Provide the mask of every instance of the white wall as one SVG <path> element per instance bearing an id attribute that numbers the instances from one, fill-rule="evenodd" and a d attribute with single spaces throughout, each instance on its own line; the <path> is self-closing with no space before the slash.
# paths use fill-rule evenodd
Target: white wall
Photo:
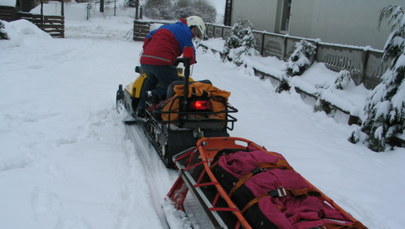
<path id="1" fill-rule="evenodd" d="M 405 11 L 405 0 L 292 0 L 291 15 L 288 34 L 294 36 L 313 38 L 318 38 L 323 42 L 362 46 L 370 46 L 377 49 L 383 49 L 386 40 L 390 32 L 390 27 L 383 21 L 381 32 L 377 28 L 380 9 L 388 5 L 400 5 Z M 253 24 L 255 29 L 271 32 L 278 32 L 279 28 L 279 24 L 277 12 L 277 5 L 282 3 L 282 0 L 233 0 L 232 23 L 235 23 L 240 18 L 245 18 L 250 20 Z"/>
<path id="2" fill-rule="evenodd" d="M 239 19 L 248 19 L 253 25 L 255 30 L 263 30 L 273 32 L 275 28 L 275 22 L 277 11 L 277 0 L 233 0 L 233 7 L 231 23 L 235 23 Z"/>
<path id="3" fill-rule="evenodd" d="M 377 28 L 379 15 L 379 11 L 386 5 L 401 5 L 405 10 L 405 0 L 293 0 L 292 7 L 290 29 L 289 31 L 290 35 L 314 38 L 319 38 L 325 42 L 354 45 L 363 46 L 370 46 L 378 49 L 382 49 L 390 32 L 389 27 L 383 22 L 381 32 Z"/>

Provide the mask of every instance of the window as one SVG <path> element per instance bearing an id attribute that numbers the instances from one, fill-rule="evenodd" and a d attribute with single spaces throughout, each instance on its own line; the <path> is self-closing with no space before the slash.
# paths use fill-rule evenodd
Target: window
<path id="1" fill-rule="evenodd" d="M 290 15 L 291 11 L 291 1 L 293 0 L 283 0 L 282 11 L 282 15 L 280 29 L 282 31 L 287 32 L 289 28 Z"/>

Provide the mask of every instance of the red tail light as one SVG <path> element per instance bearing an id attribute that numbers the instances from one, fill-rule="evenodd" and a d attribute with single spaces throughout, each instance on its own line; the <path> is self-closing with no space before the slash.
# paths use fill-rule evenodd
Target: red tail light
<path id="1" fill-rule="evenodd" d="M 209 100 L 195 100 L 190 103 L 190 108 L 191 110 L 202 111 L 207 110 L 211 110 L 211 104 Z"/>

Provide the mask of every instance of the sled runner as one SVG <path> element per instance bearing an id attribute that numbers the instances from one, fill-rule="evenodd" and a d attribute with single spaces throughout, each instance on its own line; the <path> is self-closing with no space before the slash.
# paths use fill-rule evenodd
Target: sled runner
<path id="1" fill-rule="evenodd" d="M 359 222 L 293 169 L 281 154 L 269 151 L 246 139 L 234 137 L 214 137 L 200 139 L 194 147 L 190 148 L 174 156 L 173 160 L 179 169 L 179 176 L 167 196 L 173 203 L 178 210 L 184 210 L 183 205 L 189 190 L 203 207 L 210 221 L 213 228 L 255 228 L 334 229 L 342 228 L 349 229 L 362 229 L 366 227 Z"/>

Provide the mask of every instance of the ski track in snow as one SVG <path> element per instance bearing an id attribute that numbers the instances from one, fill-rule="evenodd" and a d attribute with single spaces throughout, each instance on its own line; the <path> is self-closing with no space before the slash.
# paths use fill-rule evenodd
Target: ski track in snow
<path id="1" fill-rule="evenodd" d="M 19 78 L 26 77 L 25 83 L 31 88 L 29 92 L 37 91 L 11 107 L 7 101 L 1 103 L 0 107 L 7 107 L 6 112 L 0 114 L 0 128 L 3 138 L 1 142 L 5 149 L 14 149 L 9 152 L 2 152 L 0 163 L 0 175 L 23 172 L 27 170 L 37 173 L 36 180 L 24 181 L 23 176 L 13 181 L 3 181 L 1 186 L 6 193 L 22 189 L 18 206 L 25 206 L 23 214 L 32 215 L 32 219 L 23 219 L 19 222 L 12 220 L 21 209 L 9 209 L 7 214 L 3 214 L 5 209 L 0 210 L 0 214 L 13 221 L 16 228 L 51 228 L 66 229 L 70 228 L 81 229 L 106 228 L 159 228 L 158 221 L 152 218 L 140 220 L 137 216 L 145 213 L 151 216 L 148 197 L 142 203 L 138 201 L 140 195 L 149 195 L 145 179 L 142 175 L 142 170 L 134 151 L 133 143 L 125 137 L 125 129 L 113 106 L 116 88 L 119 82 L 128 82 L 133 76 L 132 68 L 128 70 L 128 66 L 134 66 L 133 56 L 122 56 L 121 48 L 133 48 L 134 42 L 120 41 L 115 53 L 103 53 L 92 40 L 66 39 L 49 40 L 60 45 L 20 47 L 26 52 L 37 53 L 38 57 L 20 67 L 21 61 L 17 59 L 9 59 L 1 64 L 11 65 L 9 74 Z M 127 67 L 111 67 L 109 75 L 117 78 L 117 84 L 112 84 L 102 78 L 92 77 L 94 82 L 75 80 L 70 79 L 93 74 L 92 68 L 109 63 L 114 56 L 127 60 L 120 64 Z M 2 83 L 0 87 L 11 95 L 21 92 L 20 85 L 14 85 L 14 81 L 0 76 Z M 80 93 L 87 103 L 78 103 L 77 99 L 70 97 L 68 93 Z M 106 92 L 104 98 L 91 98 L 94 89 Z M 100 178 L 86 171 L 85 167 L 99 170 Z M 111 47 L 111 41 L 107 39 L 98 41 Z M 45 109 L 41 105 L 42 101 L 54 105 Z M 94 55 L 101 56 L 103 60 L 90 61 Z M 35 79 L 28 78 L 31 74 L 39 77 Z M 55 72 L 55 68 L 66 70 L 61 72 Z M 54 132 L 49 132 L 49 126 L 53 126 Z M 89 117 L 83 117 L 82 113 L 88 113 Z M 129 43 L 126 47 L 120 43 Z M 28 197 L 22 193 L 31 193 Z M 5 201 L 0 196 L 0 203 Z M 40 83 L 47 81 L 46 86 Z M 121 131 L 117 136 L 116 129 Z M 18 147 L 7 147 L 14 144 Z M 116 154 L 125 151 L 124 155 Z M 29 223 L 34 220 L 35 226 Z M 49 61 L 54 66 L 48 66 Z"/>

